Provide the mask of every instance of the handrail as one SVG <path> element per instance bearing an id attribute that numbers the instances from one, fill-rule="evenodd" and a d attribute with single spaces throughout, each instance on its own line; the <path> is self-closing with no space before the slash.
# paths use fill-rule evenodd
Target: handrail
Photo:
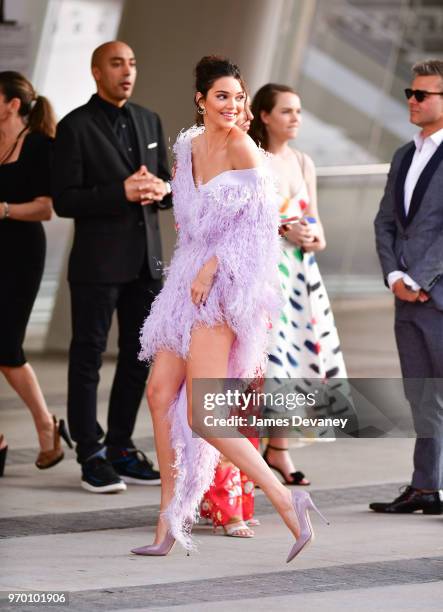
<path id="1" fill-rule="evenodd" d="M 390 163 L 379 163 L 377 164 L 345 165 L 337 166 L 321 166 L 316 168 L 317 177 L 337 177 L 360 176 L 370 176 L 381 175 L 385 176 L 389 173 Z"/>

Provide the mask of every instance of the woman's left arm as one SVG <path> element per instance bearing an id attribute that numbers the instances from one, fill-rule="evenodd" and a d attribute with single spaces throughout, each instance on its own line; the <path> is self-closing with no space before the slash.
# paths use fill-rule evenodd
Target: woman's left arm
<path id="1" fill-rule="evenodd" d="M 28 202 L 18 204 L 10 203 L 0 202 L 0 221 L 6 218 L 8 218 L 19 221 L 47 221 L 51 219 L 53 210 L 52 203 L 52 198 L 45 196 L 40 196 Z"/>
<path id="2" fill-rule="evenodd" d="M 303 153 L 305 161 L 305 177 L 309 198 L 309 205 L 307 209 L 307 216 L 311 216 L 315 218 L 318 231 L 318 235 L 315 241 L 303 245 L 304 250 L 308 252 L 325 250 L 326 242 L 323 227 L 319 216 L 317 196 L 317 180 L 315 166 L 313 160 L 307 155 Z"/>

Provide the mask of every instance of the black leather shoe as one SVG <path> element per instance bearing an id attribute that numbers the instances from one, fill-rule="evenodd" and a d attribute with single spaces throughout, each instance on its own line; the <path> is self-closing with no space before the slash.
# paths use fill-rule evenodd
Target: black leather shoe
<path id="1" fill-rule="evenodd" d="M 376 512 L 383 513 L 412 513 L 417 511 L 421 511 L 425 514 L 432 515 L 438 515 L 443 513 L 443 501 L 441 500 L 439 491 L 429 493 L 425 493 L 408 485 L 405 490 L 394 501 L 387 503 L 376 502 L 369 505 L 370 509 Z"/>

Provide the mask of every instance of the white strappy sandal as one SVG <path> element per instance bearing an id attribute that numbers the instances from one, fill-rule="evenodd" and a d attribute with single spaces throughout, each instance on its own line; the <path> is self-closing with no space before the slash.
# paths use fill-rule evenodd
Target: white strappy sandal
<path id="1" fill-rule="evenodd" d="M 242 538 L 250 538 L 254 537 L 254 533 L 243 520 L 239 520 L 234 523 L 229 523 L 223 526 L 223 529 L 226 536 Z M 240 532 L 245 532 L 249 532 L 248 536 Z"/>

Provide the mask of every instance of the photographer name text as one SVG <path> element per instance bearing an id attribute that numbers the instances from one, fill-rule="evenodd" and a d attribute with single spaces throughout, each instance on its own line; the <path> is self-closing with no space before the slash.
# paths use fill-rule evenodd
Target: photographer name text
<path id="1" fill-rule="evenodd" d="M 249 426 L 262 427 L 298 427 L 302 426 L 309 427 L 339 427 L 343 429 L 347 426 L 348 418 L 316 418 L 302 417 L 298 415 L 293 415 L 286 417 L 259 417 L 255 415 L 243 416 L 238 415 L 226 417 L 217 417 L 213 415 L 206 415 L 204 418 L 204 424 L 208 427 L 245 427 Z"/>

